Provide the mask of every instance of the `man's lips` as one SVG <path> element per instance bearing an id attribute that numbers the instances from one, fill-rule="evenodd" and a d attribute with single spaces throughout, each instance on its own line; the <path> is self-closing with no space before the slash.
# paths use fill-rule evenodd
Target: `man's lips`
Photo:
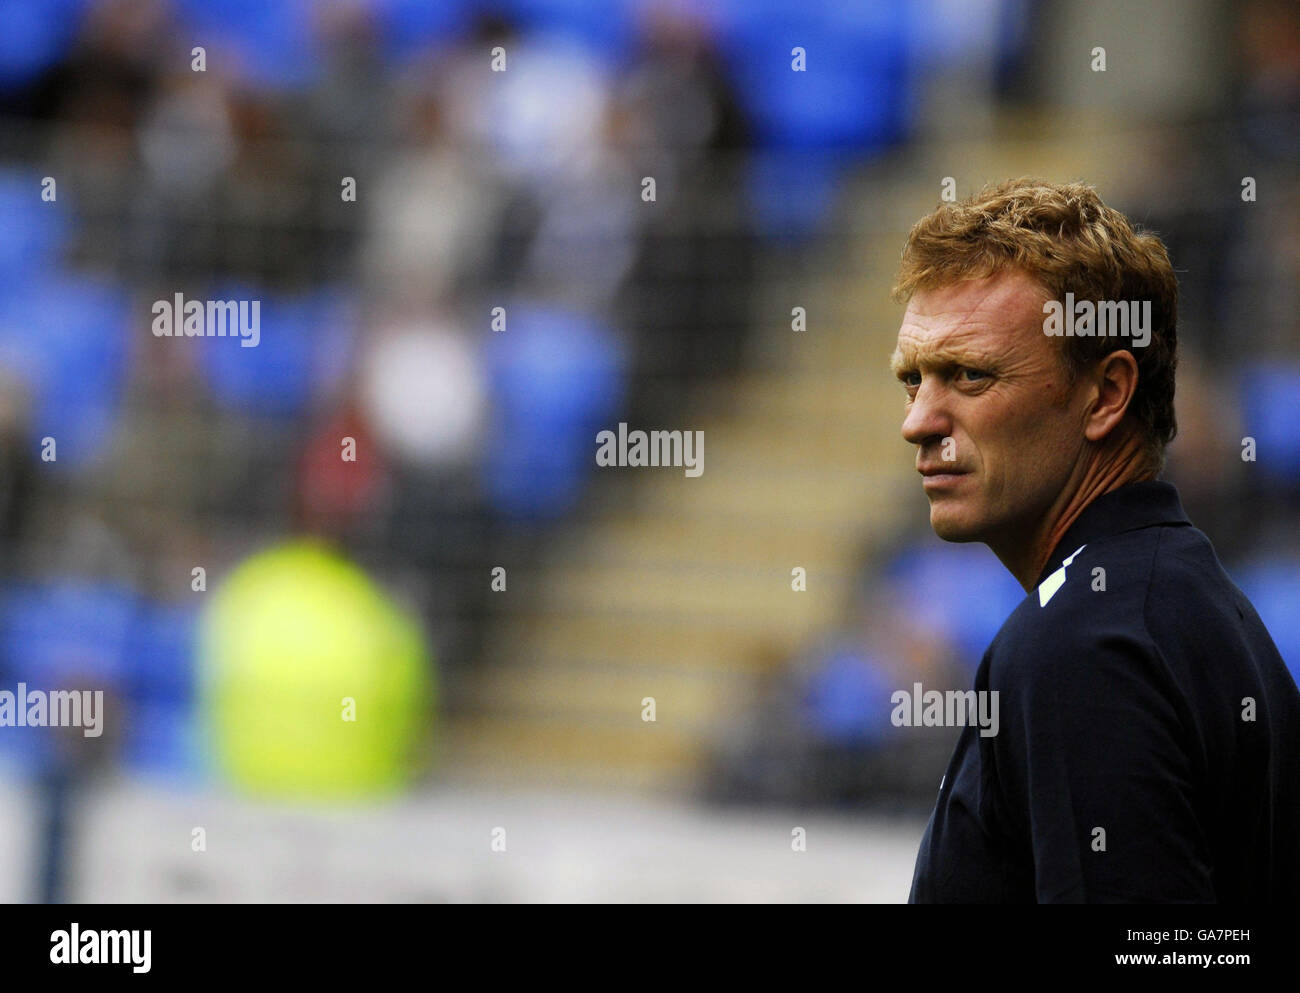
<path id="1" fill-rule="evenodd" d="M 922 487 L 928 492 L 940 489 L 957 484 L 962 477 L 969 474 L 965 471 L 946 466 L 928 466 L 917 469 L 923 477 Z"/>
<path id="2" fill-rule="evenodd" d="M 955 476 L 968 474 L 968 471 L 959 469 L 946 465 L 938 465 L 936 466 L 918 466 L 917 471 L 923 476 L 928 477 L 951 475 Z"/>

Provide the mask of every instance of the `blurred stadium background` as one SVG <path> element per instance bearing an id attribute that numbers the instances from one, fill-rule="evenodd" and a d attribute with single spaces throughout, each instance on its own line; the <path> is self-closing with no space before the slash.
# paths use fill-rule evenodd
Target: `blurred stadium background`
<path id="1" fill-rule="evenodd" d="M 6 0 L 0 17 L 0 685 L 103 688 L 108 712 L 102 739 L 0 728 L 0 898 L 7 900 L 900 900 L 956 729 L 893 729 L 888 695 L 901 687 L 967 687 L 985 645 L 1022 593 L 984 546 L 945 546 L 930 533 L 887 362 L 901 312 L 887 296 L 904 235 L 952 176 L 958 196 L 1016 174 L 1094 182 L 1106 200 L 1165 237 L 1182 281 L 1179 422 L 1168 475 L 1300 675 L 1300 70 L 1300 8 L 1289 2 L 986 0 L 592 0 Z M 618 425 L 705 432 L 705 474 L 594 467 L 595 432 Z M 150 304 L 179 292 L 189 299 L 260 299 L 261 344 L 152 336 Z M 330 708 L 355 685 L 360 714 L 351 727 Z"/>

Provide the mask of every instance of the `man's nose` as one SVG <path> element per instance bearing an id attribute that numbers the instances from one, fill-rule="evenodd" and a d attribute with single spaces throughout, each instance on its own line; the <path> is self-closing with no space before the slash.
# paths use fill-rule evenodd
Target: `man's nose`
<path id="1" fill-rule="evenodd" d="M 943 391 L 937 388 L 933 381 L 927 382 L 923 381 L 912 400 L 902 426 L 902 435 L 907 442 L 922 446 L 952 435 L 951 417 L 946 409 Z"/>

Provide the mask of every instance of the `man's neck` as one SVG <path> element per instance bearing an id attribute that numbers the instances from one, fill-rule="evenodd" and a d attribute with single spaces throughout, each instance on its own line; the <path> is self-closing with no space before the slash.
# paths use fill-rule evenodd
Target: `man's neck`
<path id="1" fill-rule="evenodd" d="M 1019 535 L 1009 535 L 1006 541 L 989 546 L 1027 592 L 1033 589 L 1052 552 L 1088 505 L 1101 496 L 1128 484 L 1154 478 L 1156 473 L 1150 464 L 1141 437 L 1135 432 L 1128 432 L 1123 439 L 1096 453 L 1078 468 L 1033 533 L 1031 540 L 1025 542 L 1023 530 Z"/>

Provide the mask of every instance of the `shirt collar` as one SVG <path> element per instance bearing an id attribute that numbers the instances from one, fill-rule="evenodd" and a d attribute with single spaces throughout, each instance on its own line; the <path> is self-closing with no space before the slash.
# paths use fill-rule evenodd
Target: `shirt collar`
<path id="1" fill-rule="evenodd" d="M 1060 567 L 1065 559 L 1084 545 L 1109 536 L 1157 525 L 1192 525 L 1181 504 L 1177 490 L 1172 484 L 1156 479 L 1126 485 L 1102 495 L 1086 506 L 1055 547 L 1035 586 L 1041 585 L 1046 578 Z"/>

